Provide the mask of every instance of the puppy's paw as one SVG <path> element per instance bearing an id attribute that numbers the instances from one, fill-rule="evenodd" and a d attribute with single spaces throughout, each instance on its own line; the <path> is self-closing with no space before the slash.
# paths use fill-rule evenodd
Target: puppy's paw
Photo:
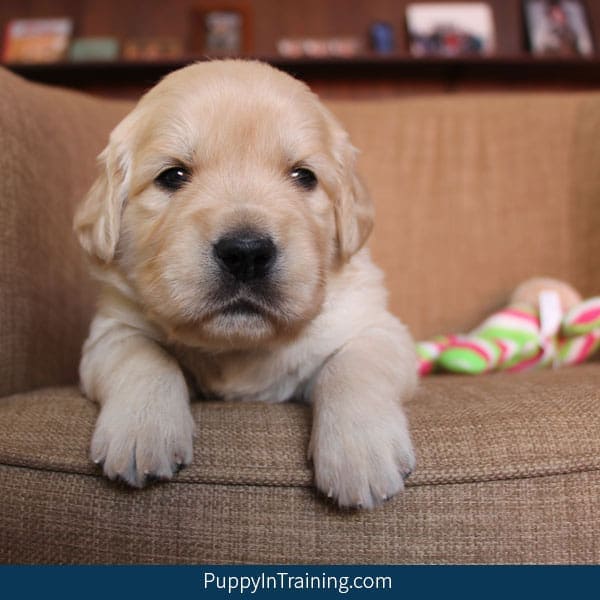
<path id="1" fill-rule="evenodd" d="M 139 487 L 154 479 L 169 479 L 181 468 L 192 461 L 194 424 L 187 402 L 178 404 L 154 406 L 150 404 L 129 406 L 119 403 L 107 403 L 102 408 L 91 443 L 91 457 L 94 462 L 103 466 L 104 473 L 111 479 L 120 479 L 132 486 Z"/>
<path id="2" fill-rule="evenodd" d="M 344 507 L 372 508 L 387 500 L 404 489 L 404 481 L 415 467 L 415 457 L 404 414 L 399 406 L 393 405 L 381 414 L 346 407 L 341 414 L 322 412 L 316 416 L 309 448 L 309 455 L 313 459 L 315 474 L 315 483 L 318 489 Z"/>

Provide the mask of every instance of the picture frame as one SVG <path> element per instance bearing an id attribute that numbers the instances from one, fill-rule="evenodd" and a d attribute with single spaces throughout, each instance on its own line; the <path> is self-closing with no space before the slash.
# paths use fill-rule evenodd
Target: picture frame
<path id="1" fill-rule="evenodd" d="M 588 13 L 586 4 L 581 0 L 524 0 L 523 7 L 529 47 L 532 54 L 538 56 L 570 56 L 591 57 L 595 52 Z"/>
<path id="2" fill-rule="evenodd" d="M 199 54 L 213 56 L 234 56 L 252 54 L 253 44 L 251 33 L 251 16 L 248 6 L 241 4 L 225 4 L 193 9 L 193 20 L 191 47 L 192 52 Z"/>
<path id="3" fill-rule="evenodd" d="M 416 2 L 406 5 L 406 22 L 408 33 L 410 55 L 417 57 L 432 57 L 486 56 L 495 53 L 495 28 L 492 8 L 484 2 Z"/>

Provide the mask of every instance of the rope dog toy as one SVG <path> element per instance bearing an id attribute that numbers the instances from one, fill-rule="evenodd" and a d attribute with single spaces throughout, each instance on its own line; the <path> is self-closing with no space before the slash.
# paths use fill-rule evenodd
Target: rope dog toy
<path id="1" fill-rule="evenodd" d="M 416 346 L 419 374 L 423 376 L 435 372 L 445 372 L 467 374 L 480 374 L 496 371 L 517 372 L 548 367 L 559 367 L 578 364 L 590 358 L 600 347 L 600 296 L 583 301 L 577 291 L 564 282 L 547 278 L 534 278 L 520 285 L 513 294 L 507 307 L 493 314 L 470 333 L 439 336 L 427 341 L 418 342 Z"/>

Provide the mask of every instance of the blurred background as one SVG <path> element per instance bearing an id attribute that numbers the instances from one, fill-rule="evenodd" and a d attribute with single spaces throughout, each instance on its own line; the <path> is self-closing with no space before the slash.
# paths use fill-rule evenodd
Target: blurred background
<path id="1" fill-rule="evenodd" d="M 210 0 L 1 0 L 0 25 L 3 33 L 2 64 L 30 79 L 89 91 L 106 96 L 136 98 L 169 71 L 194 61 L 219 56 L 250 57 L 265 60 L 308 82 L 321 96 L 338 98 L 381 97 L 427 93 L 449 93 L 458 91 L 600 89 L 600 0 L 510 0 L 419 2 L 404 0 Z"/>

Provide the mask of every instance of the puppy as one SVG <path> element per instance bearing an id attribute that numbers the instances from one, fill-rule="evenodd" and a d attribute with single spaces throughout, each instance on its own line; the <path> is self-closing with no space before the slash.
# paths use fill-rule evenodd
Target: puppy
<path id="1" fill-rule="evenodd" d="M 372 507 L 403 489 L 403 480 L 414 467 L 414 457 L 402 403 L 416 388 L 416 363 L 411 339 L 404 326 L 386 310 L 386 293 L 381 272 L 374 266 L 364 245 L 372 227 L 372 204 L 355 171 L 355 152 L 345 131 L 303 83 L 262 63 L 230 60 L 198 63 L 170 74 L 141 99 L 133 111 L 115 128 L 100 158 L 102 172 L 75 215 L 75 230 L 102 284 L 99 307 L 83 350 L 80 373 L 83 392 L 102 406 L 91 444 L 91 457 L 110 479 L 119 478 L 136 487 L 153 478 L 167 479 L 191 461 L 194 425 L 189 406 L 191 389 L 201 397 L 274 402 L 303 398 L 313 405 L 313 427 L 308 451 L 314 465 L 316 487 L 343 506 Z"/>

